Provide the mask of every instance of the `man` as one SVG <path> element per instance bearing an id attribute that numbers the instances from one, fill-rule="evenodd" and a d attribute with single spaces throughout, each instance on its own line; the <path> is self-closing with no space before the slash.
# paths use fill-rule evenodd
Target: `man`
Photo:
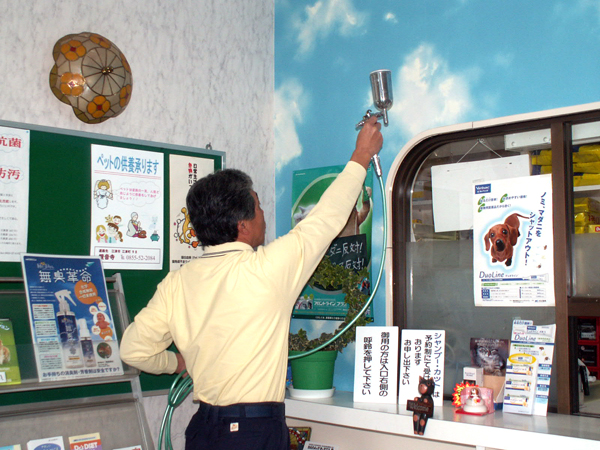
<path id="1" fill-rule="evenodd" d="M 185 368 L 194 382 L 194 399 L 201 402 L 186 431 L 186 450 L 205 449 L 263 449 L 284 450 L 289 448 L 289 437 L 285 421 L 284 404 L 290 316 L 296 299 L 314 271 L 331 242 L 344 227 L 360 193 L 371 157 L 380 151 L 383 141 L 379 124 L 373 116 L 364 126 L 357 137 L 356 147 L 347 166 L 327 190 L 308 216 L 287 234 L 264 246 L 265 230 L 264 214 L 249 177 L 238 170 L 224 170 L 198 180 L 191 188 L 187 197 L 187 208 L 198 238 L 205 249 L 203 256 L 170 273 L 159 285 L 154 296 L 124 333 L 121 345 L 121 357 L 126 363 L 154 374 L 180 372 Z M 166 351 L 173 341 L 180 353 Z"/>

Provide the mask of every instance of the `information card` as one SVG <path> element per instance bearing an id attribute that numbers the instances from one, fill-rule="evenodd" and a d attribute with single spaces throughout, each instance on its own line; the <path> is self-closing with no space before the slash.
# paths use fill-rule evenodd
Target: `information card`
<path id="1" fill-rule="evenodd" d="M 419 396 L 418 389 L 419 377 L 433 378 L 435 382 L 435 389 L 433 396 L 435 406 L 443 406 L 443 400 L 445 349 L 445 330 L 417 330 L 403 329 L 401 336 L 401 342 L 399 396 L 399 406 L 405 406 L 407 401 Z"/>
<path id="2" fill-rule="evenodd" d="M 397 400 L 398 372 L 398 327 L 365 326 L 356 328 L 356 343 L 355 362 L 354 391 L 353 402 L 388 403 L 395 404 Z"/>

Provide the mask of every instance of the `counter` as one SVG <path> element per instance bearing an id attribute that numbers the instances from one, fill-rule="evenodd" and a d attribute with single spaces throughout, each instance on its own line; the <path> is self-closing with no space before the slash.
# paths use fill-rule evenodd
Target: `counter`
<path id="1" fill-rule="evenodd" d="M 331 399 L 305 400 L 293 399 L 288 395 L 286 399 L 286 416 L 290 419 L 320 423 L 333 426 L 399 436 L 414 439 L 436 441 L 475 447 L 479 450 L 487 448 L 502 449 L 544 448 L 549 449 L 561 448 L 583 450 L 600 450 L 600 419 L 549 413 L 547 417 L 512 414 L 500 411 L 484 416 L 457 414 L 449 402 L 445 402 L 444 406 L 435 410 L 434 415 L 428 422 L 424 436 L 414 436 L 413 431 L 412 413 L 403 406 L 368 403 L 354 403 L 352 392 L 337 392 Z M 338 442 L 322 442 L 332 444 Z M 340 448 L 348 449 L 340 444 Z"/>

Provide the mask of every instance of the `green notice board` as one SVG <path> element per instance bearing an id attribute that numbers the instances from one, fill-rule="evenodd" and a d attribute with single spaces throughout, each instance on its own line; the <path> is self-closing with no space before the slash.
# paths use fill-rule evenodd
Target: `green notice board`
<path id="1" fill-rule="evenodd" d="M 27 253 L 73 255 L 90 255 L 90 229 L 92 180 L 91 165 L 91 145 L 95 144 L 164 153 L 165 187 L 163 205 L 164 223 L 163 236 L 169 236 L 169 154 L 186 155 L 213 160 L 214 170 L 222 169 L 225 163 L 225 153 L 210 149 L 185 147 L 82 132 L 0 121 L 0 126 L 30 130 L 30 166 L 29 211 Z M 169 239 L 164 239 L 163 270 L 105 270 L 105 276 L 110 277 L 117 272 L 121 274 L 127 306 L 132 319 L 147 303 L 154 293 L 157 285 L 169 271 Z M 169 389 L 175 376 L 141 374 L 141 382 L 143 391 Z M 0 277 L 22 277 L 21 264 L 16 262 L 0 262 Z M 0 317 L 10 316 L 10 311 L 0 311 Z M 108 390 L 117 388 L 107 384 L 104 393 Z M 29 324 L 14 324 L 24 328 Z M 22 402 L 32 401 L 25 397 Z"/>

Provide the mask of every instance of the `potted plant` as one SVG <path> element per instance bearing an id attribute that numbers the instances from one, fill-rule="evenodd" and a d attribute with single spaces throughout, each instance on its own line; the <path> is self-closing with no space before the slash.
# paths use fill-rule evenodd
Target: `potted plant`
<path id="1" fill-rule="evenodd" d="M 330 290 L 341 290 L 345 296 L 344 302 L 348 305 L 348 310 L 343 321 L 333 333 L 323 333 L 317 338 L 309 339 L 305 330 L 301 329 L 295 334 L 289 333 L 289 352 L 291 356 L 303 353 L 314 349 L 327 342 L 352 322 L 363 308 L 368 300 L 369 296 L 365 291 L 363 287 L 369 275 L 368 270 L 364 268 L 357 272 L 355 270 L 332 264 L 329 257 L 325 256 L 308 283 L 312 287 L 318 287 Z M 373 320 L 363 315 L 340 337 L 321 350 L 311 355 L 291 360 L 294 389 L 305 389 L 309 390 L 324 389 L 331 389 L 333 385 L 333 369 L 337 353 L 342 351 L 349 344 L 356 339 L 356 326 L 363 326 Z M 322 378 L 316 375 L 316 372 L 322 372 Z"/>

